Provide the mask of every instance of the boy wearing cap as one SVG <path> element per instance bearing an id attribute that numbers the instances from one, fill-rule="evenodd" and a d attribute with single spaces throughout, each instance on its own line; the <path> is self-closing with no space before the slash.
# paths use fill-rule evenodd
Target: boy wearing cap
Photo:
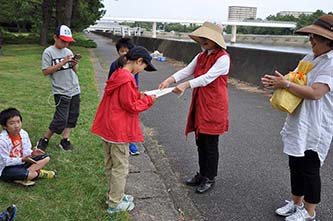
<path id="1" fill-rule="evenodd" d="M 309 40 L 311 44 L 313 53 L 307 55 L 301 60 L 310 62 L 314 65 L 313 69 L 307 74 L 307 85 L 301 85 L 291 82 L 286 79 L 277 71 L 275 71 L 275 76 L 266 75 L 262 78 L 262 82 L 265 87 L 277 89 L 283 88 L 297 96 L 303 98 L 303 102 L 299 105 L 293 114 L 288 114 L 283 128 L 281 132 L 283 144 L 283 151 L 289 156 L 289 163 L 291 186 L 292 200 L 287 202 L 285 206 L 279 208 L 275 211 L 278 215 L 285 216 L 285 221 L 316 221 L 316 216 L 315 209 L 321 198 L 321 186 L 320 169 L 323 164 L 329 150 L 332 141 L 333 133 L 333 27 L 333 15 L 322 15 L 312 24 L 296 31 L 297 33 L 309 35 Z"/>
<path id="2" fill-rule="evenodd" d="M 44 151 L 47 147 L 49 140 L 54 133 L 61 134 L 61 132 L 63 137 L 59 145 L 64 151 L 72 151 L 72 146 L 69 140 L 71 129 L 75 127 L 79 116 L 80 104 L 80 87 L 77 72 L 78 59 L 74 59 L 73 52 L 68 47 L 69 43 L 75 41 L 72 36 L 71 30 L 65 25 L 61 25 L 57 27 L 53 37 L 54 44 L 45 49 L 42 56 L 42 71 L 44 75 L 49 77 L 52 87 L 52 91 L 54 98 L 56 109 L 54 116 L 43 138 L 40 138 L 36 146 Z"/>
<path id="3" fill-rule="evenodd" d="M 129 165 L 128 160 L 129 154 L 128 147 L 129 143 L 139 142 L 143 142 L 143 136 L 138 115 L 152 106 L 157 98 L 155 96 L 149 96 L 139 92 L 133 75 L 142 72 L 143 70 L 150 71 L 157 71 L 151 63 L 152 58 L 146 49 L 140 46 L 136 46 L 127 53 L 119 58 L 118 63 L 120 66 L 111 76 L 109 80 L 107 80 L 103 97 L 99 105 L 91 130 L 91 132 L 101 137 L 103 141 L 103 145 L 105 156 L 105 169 L 109 185 L 108 200 L 109 209 L 107 210 L 110 214 L 122 211 L 131 211 L 134 207 L 133 196 L 125 194 L 125 188 L 126 180 L 129 170 Z"/>
<path id="4" fill-rule="evenodd" d="M 186 135 L 191 132 L 195 132 L 196 144 L 198 148 L 199 168 L 199 172 L 192 178 L 186 181 L 186 185 L 193 186 L 197 186 L 196 193 L 203 193 L 209 190 L 215 182 L 215 178 L 217 174 L 219 153 L 218 148 L 219 135 L 222 134 L 228 130 L 228 101 L 227 82 L 230 65 L 230 59 L 229 55 L 226 51 L 226 46 L 222 34 L 222 28 L 210 22 L 205 22 L 202 26 L 189 35 L 192 39 L 200 44 L 204 51 L 198 54 L 185 68 L 180 70 L 162 82 L 159 86 L 160 89 L 166 88 L 172 83 L 178 82 L 193 75 L 194 79 L 178 84 L 173 92 L 182 95 L 187 88 L 193 88 L 192 99 L 185 132 Z"/>
<path id="5" fill-rule="evenodd" d="M 119 55 L 120 56 L 122 56 L 126 54 L 130 49 L 134 47 L 134 45 L 131 40 L 131 39 L 127 37 L 122 37 L 124 38 L 120 38 L 116 43 L 116 48 Z M 108 79 L 109 79 L 114 71 L 119 68 L 118 59 L 114 61 L 113 61 L 110 67 L 108 75 Z M 131 155 L 139 155 L 140 153 L 135 143 L 130 143 L 129 146 L 129 150 Z M 137 85 L 139 85 L 139 75 L 135 73 L 134 77 Z"/>

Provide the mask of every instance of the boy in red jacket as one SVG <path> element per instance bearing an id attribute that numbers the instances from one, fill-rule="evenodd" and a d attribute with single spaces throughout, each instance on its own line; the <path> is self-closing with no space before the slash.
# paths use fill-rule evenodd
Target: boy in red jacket
<path id="1" fill-rule="evenodd" d="M 103 139 L 103 143 L 105 154 L 105 159 L 106 173 L 109 183 L 109 188 L 108 199 L 109 207 L 108 212 L 111 213 L 122 211 L 131 211 L 134 207 L 133 196 L 124 194 L 129 165 L 128 160 L 129 155 L 128 144 L 134 142 L 143 142 L 143 137 L 139 120 L 139 113 L 144 111 L 150 108 L 156 100 L 156 96 L 148 96 L 139 92 L 133 75 L 139 73 L 144 70 L 149 71 L 156 71 L 155 67 L 150 63 L 152 59 L 147 50 L 141 46 L 136 46 L 127 53 L 119 58 L 119 63 L 121 67 L 116 70 L 111 76 L 106 85 L 103 97 L 97 111 L 91 132 L 99 136 Z"/>

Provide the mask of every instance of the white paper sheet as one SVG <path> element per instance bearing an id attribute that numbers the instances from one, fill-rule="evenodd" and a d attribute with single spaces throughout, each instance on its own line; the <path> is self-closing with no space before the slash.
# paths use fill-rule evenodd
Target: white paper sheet
<path id="1" fill-rule="evenodd" d="M 147 91 L 143 92 L 147 95 L 157 95 L 155 96 L 160 97 L 162 96 L 172 92 L 172 90 L 176 87 L 169 87 L 171 88 L 166 88 L 161 90 L 159 89 Z"/>

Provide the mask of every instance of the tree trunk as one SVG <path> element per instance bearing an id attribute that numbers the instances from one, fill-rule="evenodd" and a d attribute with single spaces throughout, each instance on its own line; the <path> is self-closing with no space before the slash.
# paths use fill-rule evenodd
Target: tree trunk
<path id="1" fill-rule="evenodd" d="M 65 1 L 63 0 L 56 0 L 56 23 L 55 25 L 56 27 L 62 24 L 64 24 L 64 9 Z"/>
<path id="2" fill-rule="evenodd" d="M 72 12 L 73 6 L 73 0 L 67 0 L 66 2 L 65 0 L 64 11 L 64 24 L 65 24 L 70 27 L 71 23 Z"/>
<path id="3" fill-rule="evenodd" d="M 48 45 L 47 38 L 48 38 L 49 26 L 51 18 L 52 12 L 52 0 L 43 0 L 42 5 L 42 24 L 40 36 L 40 44 L 44 46 Z"/>

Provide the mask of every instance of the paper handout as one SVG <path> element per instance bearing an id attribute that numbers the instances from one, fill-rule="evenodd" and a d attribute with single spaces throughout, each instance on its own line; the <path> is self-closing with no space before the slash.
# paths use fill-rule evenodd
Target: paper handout
<path id="1" fill-rule="evenodd" d="M 160 97 L 167 94 L 172 92 L 172 90 L 176 87 L 172 87 L 168 88 L 162 89 L 161 90 L 159 89 L 147 91 L 143 92 L 147 95 L 157 95 L 155 96 Z"/>

